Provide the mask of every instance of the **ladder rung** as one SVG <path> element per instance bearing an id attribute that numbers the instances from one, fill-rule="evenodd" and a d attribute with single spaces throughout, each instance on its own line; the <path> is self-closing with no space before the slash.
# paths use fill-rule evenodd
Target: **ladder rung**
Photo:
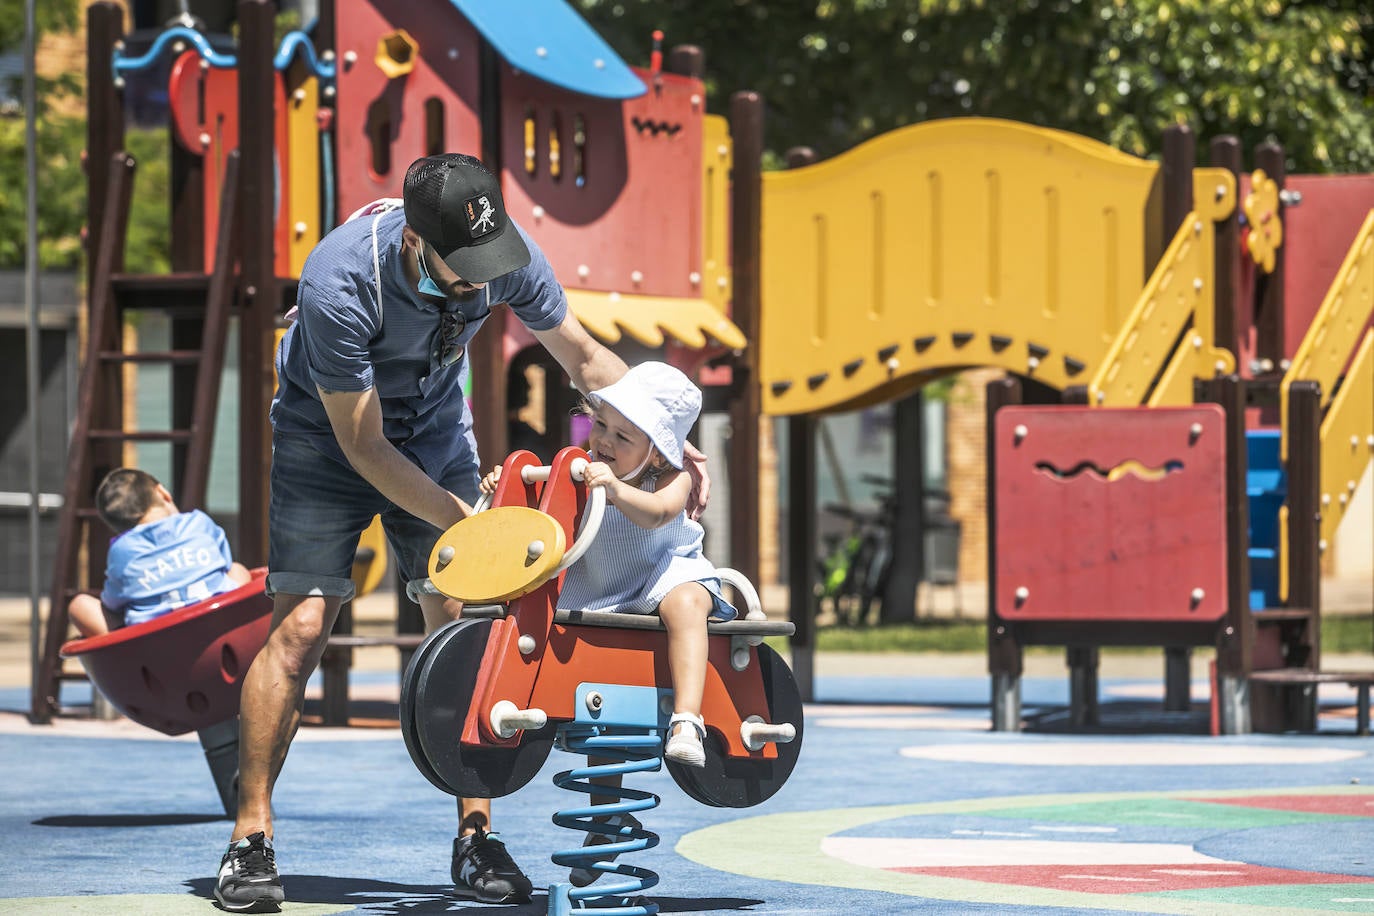
<path id="1" fill-rule="evenodd" d="M 98 356 L 102 361 L 118 363 L 160 363 L 193 364 L 200 361 L 202 355 L 200 350 L 173 350 L 171 351 L 154 351 L 130 353 L 119 351 L 101 351 Z"/>
<path id="2" fill-rule="evenodd" d="M 87 435 L 92 439 L 128 441 L 163 442 L 189 442 L 192 433 L 188 430 L 140 431 L 111 430 L 91 430 Z"/>

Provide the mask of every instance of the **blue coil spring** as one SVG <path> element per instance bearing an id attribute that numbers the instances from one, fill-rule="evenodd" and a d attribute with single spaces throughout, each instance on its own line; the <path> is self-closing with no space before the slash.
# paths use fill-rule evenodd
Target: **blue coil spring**
<path id="1" fill-rule="evenodd" d="M 662 737 L 657 731 L 599 726 L 578 726 L 564 725 L 559 741 L 569 752 L 615 761 L 562 771 L 553 776 L 558 788 L 598 796 L 614 796 L 618 801 L 563 810 L 555 813 L 552 821 L 560 826 L 610 838 L 610 842 L 553 853 L 551 859 L 557 865 L 599 872 L 604 876 L 593 885 L 579 888 L 559 883 L 550 889 L 550 915 L 593 910 L 600 916 L 649 916 L 658 912 L 658 905 L 639 897 L 641 892 L 658 884 L 659 877 L 654 871 L 609 858 L 657 847 L 659 836 L 643 828 L 630 825 L 619 827 L 595 819 L 618 814 L 631 814 L 657 807 L 661 799 L 651 792 L 624 786 L 613 788 L 591 782 L 591 778 L 657 771 L 661 766 Z"/>

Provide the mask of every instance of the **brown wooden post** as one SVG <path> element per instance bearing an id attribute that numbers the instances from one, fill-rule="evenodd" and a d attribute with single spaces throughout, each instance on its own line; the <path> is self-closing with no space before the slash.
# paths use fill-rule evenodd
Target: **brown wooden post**
<path id="1" fill-rule="evenodd" d="M 763 102 L 757 93 L 745 91 L 733 94 L 730 107 L 730 123 L 733 151 L 731 194 L 731 246 L 732 294 L 731 317 L 747 341 L 746 349 L 732 361 L 732 393 L 729 415 L 731 434 L 728 468 L 731 496 L 730 529 L 730 564 L 753 582 L 759 583 L 760 491 L 760 442 L 759 427 L 762 417 L 759 360 L 761 321 L 761 232 L 763 128 Z M 794 605 L 791 611 L 800 636 L 799 608 Z"/>
<path id="2" fill-rule="evenodd" d="M 1225 458 L 1227 589 L 1226 614 L 1220 623 L 1216 638 L 1216 684 L 1219 733 L 1224 734 L 1245 734 L 1251 731 L 1251 710 L 1248 680 L 1252 668 L 1256 629 L 1255 619 L 1250 607 L 1248 500 L 1246 489 L 1246 385 L 1237 375 L 1209 379 L 1200 383 L 1201 400 L 1220 404 L 1225 412 Z"/>
<path id="3" fill-rule="evenodd" d="M 1193 170 L 1196 163 L 1195 143 L 1193 133 L 1187 125 L 1177 124 L 1164 129 L 1162 149 L 1164 209 L 1164 242 L 1167 247 L 1186 216 L 1193 208 Z"/>
<path id="4" fill-rule="evenodd" d="M 995 482 L 996 478 L 995 415 L 1002 407 L 1022 403 L 1020 380 L 1010 377 L 988 383 L 986 387 L 986 459 L 987 554 L 988 606 L 987 625 L 988 665 L 991 678 L 991 718 L 993 731 L 1019 731 L 1021 726 L 1021 699 L 1020 680 L 1023 669 L 1023 652 L 1011 626 L 997 614 L 997 559 Z"/>
<path id="5" fill-rule="evenodd" d="M 668 54 L 665 68 L 668 72 L 689 77 L 700 80 L 705 78 L 705 61 L 702 49 L 694 45 L 679 45 L 672 48 Z"/>
<path id="6" fill-rule="evenodd" d="M 816 444 L 817 418 L 809 413 L 787 417 L 787 456 L 788 479 L 787 494 L 789 609 L 795 632 L 791 639 L 791 665 L 802 700 L 814 701 L 814 655 L 818 604 L 813 586 L 817 551 L 816 473 Z"/>
<path id="7" fill-rule="evenodd" d="M 266 0 L 241 0 L 239 7 L 239 99 L 241 195 L 239 199 L 241 286 L 240 336 L 239 539 L 235 557 L 249 567 L 267 563 L 267 499 L 271 460 L 268 409 L 273 392 L 272 360 L 279 295 L 274 262 L 275 219 L 274 80 L 274 5 Z"/>
<path id="8" fill-rule="evenodd" d="M 1240 208 L 1238 205 L 1227 218 L 1216 224 L 1215 231 L 1214 266 L 1215 299 L 1214 314 L 1214 340 L 1216 345 L 1238 354 L 1240 339 L 1240 326 L 1236 293 L 1240 280 L 1239 229 Z M 1210 144 L 1210 164 L 1215 167 L 1228 169 L 1235 178 L 1237 188 L 1242 167 L 1242 158 L 1239 140 L 1232 135 L 1213 138 Z"/>
<path id="9" fill-rule="evenodd" d="M 113 68 L 114 47 L 124 39 L 123 13 L 120 7 L 110 2 L 96 2 L 87 10 L 87 133 L 85 159 L 88 186 L 87 203 L 87 289 L 91 288 L 95 269 L 97 241 L 94 237 L 101 227 L 109 177 L 108 168 L 112 156 L 124 148 L 124 118 L 122 89 L 116 85 Z"/>
<path id="10" fill-rule="evenodd" d="M 1285 328 L 1285 309 L 1284 284 L 1286 253 L 1286 246 L 1280 246 L 1276 252 L 1274 270 L 1267 274 L 1256 268 L 1255 297 L 1256 359 L 1269 361 L 1275 369 L 1282 371 L 1286 368 L 1287 348 Z M 1261 169 L 1276 182 L 1281 196 L 1286 180 L 1285 154 L 1283 147 L 1275 143 L 1262 143 L 1256 149 L 1253 157 L 1256 168 Z M 1277 218 L 1283 219 L 1284 207 L 1280 196 Z"/>
<path id="11" fill-rule="evenodd" d="M 893 427 L 892 505 L 889 577 L 883 594 L 880 619 L 883 624 L 911 622 L 915 618 L 918 583 L 926 577 L 924 550 L 926 525 L 925 502 L 923 396 L 918 390 L 892 403 Z"/>
<path id="12" fill-rule="evenodd" d="M 1302 381 L 1292 384 L 1289 390 L 1287 479 L 1288 487 L 1288 608 L 1308 611 L 1304 622 L 1296 627 L 1288 644 L 1288 665 L 1314 671 L 1320 669 L 1320 526 L 1321 390 L 1318 382 Z M 1287 728 L 1314 731 L 1317 724 L 1316 688 L 1313 683 L 1289 688 L 1285 706 Z"/>
<path id="13" fill-rule="evenodd" d="M 468 345 L 472 389 L 473 429 L 482 463 L 488 468 L 504 460 L 509 450 L 507 427 L 507 377 L 504 344 L 507 322 L 519 320 L 503 309 L 495 313 Z M 484 165 L 505 184 L 501 104 L 501 74 L 504 62 L 482 39 L 479 97 L 481 106 L 478 113 L 481 132 L 480 150 Z"/>

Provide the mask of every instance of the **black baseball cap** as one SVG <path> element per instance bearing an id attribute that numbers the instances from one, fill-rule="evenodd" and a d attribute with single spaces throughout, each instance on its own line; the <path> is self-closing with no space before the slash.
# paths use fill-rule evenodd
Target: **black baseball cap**
<path id="1" fill-rule="evenodd" d="M 449 267 L 463 279 L 475 283 L 484 283 L 526 266 L 532 259 L 523 238 L 507 217 L 498 180 L 474 157 L 453 152 L 415 160 L 407 171 L 404 183 L 404 208 L 407 224 L 437 251 Z"/>

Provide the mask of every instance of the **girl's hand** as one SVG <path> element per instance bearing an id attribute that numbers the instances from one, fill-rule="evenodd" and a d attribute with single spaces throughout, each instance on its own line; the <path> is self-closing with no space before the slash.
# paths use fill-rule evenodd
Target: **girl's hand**
<path id="1" fill-rule="evenodd" d="M 493 494 L 501 475 L 502 468 L 498 464 L 494 470 L 483 478 L 479 485 L 479 489 L 486 494 Z"/>
<path id="2" fill-rule="evenodd" d="M 608 502 L 614 503 L 621 483 L 605 462 L 590 462 L 584 471 L 583 480 L 588 489 L 599 487 L 605 488 Z"/>

